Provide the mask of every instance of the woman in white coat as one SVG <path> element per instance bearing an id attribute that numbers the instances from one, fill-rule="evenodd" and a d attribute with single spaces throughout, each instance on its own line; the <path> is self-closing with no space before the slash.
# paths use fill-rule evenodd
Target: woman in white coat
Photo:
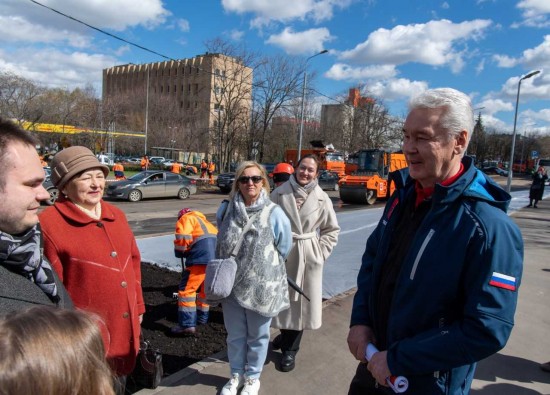
<path id="1" fill-rule="evenodd" d="M 323 266 L 337 242 L 340 230 L 330 197 L 316 184 L 319 171 L 319 161 L 315 155 L 306 155 L 298 162 L 296 171 L 287 182 L 275 189 L 271 194 L 271 200 L 282 208 L 290 220 L 293 238 L 293 245 L 286 262 L 287 275 L 299 286 L 310 299 L 310 302 L 289 287 L 290 299 L 290 308 L 281 312 L 272 322 L 272 327 L 281 329 L 281 333 L 273 340 L 273 350 L 282 349 L 280 370 L 287 373 L 295 368 L 295 358 L 298 351 L 304 329 L 318 329 L 322 322 L 322 282 Z"/>

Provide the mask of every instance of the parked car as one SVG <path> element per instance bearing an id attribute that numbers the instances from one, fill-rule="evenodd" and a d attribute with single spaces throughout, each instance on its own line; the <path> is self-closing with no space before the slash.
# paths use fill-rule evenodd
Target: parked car
<path id="1" fill-rule="evenodd" d="M 150 163 L 153 164 L 157 164 L 159 165 L 166 161 L 166 159 L 165 157 L 157 156 L 150 156 L 149 159 Z"/>
<path id="2" fill-rule="evenodd" d="M 489 175 L 494 174 L 495 174 L 508 177 L 508 171 L 498 167 L 494 166 L 489 166 L 491 167 L 486 167 L 481 169 L 484 173 Z"/>
<path id="3" fill-rule="evenodd" d="M 326 170 L 322 170 L 319 175 L 318 180 L 318 185 L 324 190 L 328 190 L 339 191 L 339 185 L 338 183 L 339 177 L 337 173 Z"/>
<path id="4" fill-rule="evenodd" d="M 168 169 L 171 168 L 172 165 L 177 162 L 177 161 L 170 159 L 163 161 L 162 164 L 163 167 Z"/>
<path id="5" fill-rule="evenodd" d="M 55 187 L 51 181 L 50 177 L 51 173 L 51 169 L 48 167 L 44 167 L 44 169 L 46 177 L 43 183 L 43 187 L 47 190 L 50 196 L 50 199 L 44 202 L 47 205 L 53 205 L 58 197 L 59 196 L 59 192 L 57 188 Z"/>
<path id="6" fill-rule="evenodd" d="M 234 171 L 229 173 L 223 173 L 217 176 L 217 185 L 222 193 L 229 193 L 231 190 L 233 183 L 235 179 L 235 175 Z"/>
<path id="7" fill-rule="evenodd" d="M 137 202 L 144 198 L 163 197 L 177 197 L 180 199 L 186 199 L 191 195 L 197 193 L 196 180 L 166 171 L 155 171 L 150 170 L 143 171 L 132 176 L 127 179 L 114 182 L 107 187 L 106 196 L 119 199 L 125 199 L 131 202 Z"/>

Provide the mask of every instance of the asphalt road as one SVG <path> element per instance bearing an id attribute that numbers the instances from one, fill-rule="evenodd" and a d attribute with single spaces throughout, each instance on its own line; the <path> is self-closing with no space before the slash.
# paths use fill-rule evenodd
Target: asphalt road
<path id="1" fill-rule="evenodd" d="M 208 220 L 215 221 L 215 214 L 221 202 L 227 195 L 217 191 L 209 191 L 196 194 L 185 200 L 173 199 L 147 199 L 133 203 L 127 201 L 104 199 L 123 210 L 134 233 L 137 238 L 156 235 L 170 234 L 174 232 L 178 211 L 184 207 L 188 207 L 202 212 L 206 215 Z M 384 202 L 378 202 L 372 206 L 354 205 L 345 204 L 340 201 L 338 192 L 331 191 L 327 191 L 333 202 L 336 212 L 362 209 L 383 207 Z"/>

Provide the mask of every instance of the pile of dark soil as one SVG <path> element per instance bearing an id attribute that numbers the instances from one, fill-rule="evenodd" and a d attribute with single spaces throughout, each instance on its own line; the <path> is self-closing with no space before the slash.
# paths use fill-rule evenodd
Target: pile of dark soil
<path id="1" fill-rule="evenodd" d="M 177 325 L 177 300 L 172 296 L 177 291 L 181 276 L 180 272 L 171 271 L 152 265 L 142 263 L 142 286 L 146 309 L 142 326 L 143 336 L 152 343 L 153 347 L 159 349 L 163 355 L 164 376 L 168 376 L 190 365 L 216 353 L 226 348 L 226 333 L 223 321 L 221 306 L 211 307 L 208 324 L 197 327 L 197 332 L 194 336 L 174 337 L 170 335 L 170 327 Z M 129 381 L 128 390 L 132 393 L 140 389 Z"/>

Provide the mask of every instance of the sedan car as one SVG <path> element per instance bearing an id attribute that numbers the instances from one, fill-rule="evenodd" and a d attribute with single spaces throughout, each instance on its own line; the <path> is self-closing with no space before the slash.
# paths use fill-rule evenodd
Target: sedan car
<path id="1" fill-rule="evenodd" d="M 51 174 L 51 170 L 50 167 L 44 167 L 45 176 L 46 176 L 44 181 L 43 182 L 43 186 L 48 192 L 50 196 L 50 199 L 43 202 L 48 205 L 53 205 L 58 197 L 59 193 L 58 189 L 54 186 L 50 178 Z"/>
<path id="2" fill-rule="evenodd" d="M 46 189 L 50 196 L 49 200 L 44 201 L 45 204 L 49 205 L 53 205 L 58 197 L 59 193 L 58 189 L 54 186 L 50 178 L 50 176 L 46 176 L 46 177 L 42 185 Z"/>
<path id="3" fill-rule="evenodd" d="M 197 193 L 196 181 L 187 177 L 166 171 L 154 171 L 150 170 L 140 172 L 124 180 L 117 181 L 109 184 L 106 191 L 106 196 L 113 198 L 129 200 L 131 202 L 137 202 L 144 198 L 173 197 L 177 197 L 180 199 L 186 199 L 191 195 Z"/>
<path id="4" fill-rule="evenodd" d="M 217 176 L 217 185 L 222 193 L 229 193 L 231 190 L 233 183 L 235 179 L 235 175 L 234 171 L 229 173 L 223 173 Z"/>
<path id="5" fill-rule="evenodd" d="M 328 190 L 339 191 L 339 185 L 338 183 L 339 177 L 337 173 L 326 170 L 321 170 L 318 179 L 318 185 L 324 190 Z"/>

